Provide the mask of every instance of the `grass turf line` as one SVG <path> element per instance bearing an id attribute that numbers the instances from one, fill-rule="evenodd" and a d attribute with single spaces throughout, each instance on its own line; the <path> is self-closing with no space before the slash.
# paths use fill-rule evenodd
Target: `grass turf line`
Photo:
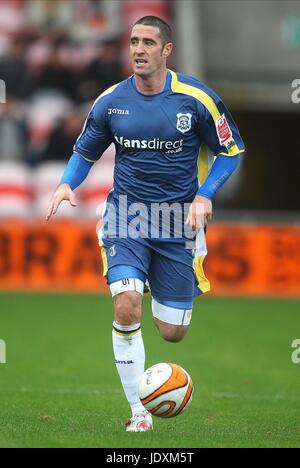
<path id="1" fill-rule="evenodd" d="M 162 361 L 179 363 L 192 375 L 195 387 L 194 398 L 189 409 L 177 418 L 163 420 L 155 417 L 153 434 L 129 434 L 124 432 L 124 423 L 130 412 L 121 388 L 114 364 L 111 339 L 112 309 L 109 296 L 85 295 L 23 294 L 1 293 L 0 298 L 0 338 L 5 340 L 7 347 L 7 364 L 0 366 L 0 388 L 1 408 L 0 447 L 104 447 L 108 448 L 127 447 L 173 448 L 216 447 L 300 447 L 300 365 L 291 363 L 292 341 L 300 336 L 299 300 L 231 299 L 204 297 L 195 302 L 191 327 L 184 340 L 177 344 L 163 342 L 152 322 L 150 300 L 145 298 L 142 330 L 146 349 L 146 367 Z"/>

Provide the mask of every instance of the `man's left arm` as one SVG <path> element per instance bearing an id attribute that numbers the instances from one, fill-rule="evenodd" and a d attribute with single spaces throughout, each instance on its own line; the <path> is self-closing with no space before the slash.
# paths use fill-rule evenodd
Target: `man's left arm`
<path id="1" fill-rule="evenodd" d="M 212 92 L 205 105 L 198 102 L 198 115 L 199 119 L 198 123 L 197 132 L 201 138 L 202 142 L 217 156 L 206 178 L 199 188 L 195 198 L 191 205 L 187 221 L 186 222 L 191 225 L 193 230 L 207 224 L 212 218 L 212 199 L 215 194 L 233 173 L 238 166 L 240 157 L 240 153 L 244 153 L 245 147 L 238 129 L 230 113 L 218 95 Z"/>
<path id="2" fill-rule="evenodd" d="M 217 157 L 212 166 L 209 174 L 206 180 L 199 188 L 190 209 L 189 216 L 186 222 L 191 224 L 193 231 L 198 227 L 202 227 L 212 220 L 212 201 L 211 201 L 216 193 L 234 172 L 238 166 L 240 157 L 239 155 L 229 157 L 224 155 L 221 155 Z"/>

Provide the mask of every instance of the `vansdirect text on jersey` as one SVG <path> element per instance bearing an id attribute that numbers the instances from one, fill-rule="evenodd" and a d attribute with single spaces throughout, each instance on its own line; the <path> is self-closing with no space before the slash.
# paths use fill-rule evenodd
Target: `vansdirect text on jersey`
<path id="1" fill-rule="evenodd" d="M 183 139 L 173 141 L 169 140 L 160 140 L 158 137 L 151 140 L 142 139 L 144 140 L 136 139 L 127 139 L 122 136 L 115 135 L 114 137 L 116 142 L 120 145 L 126 148 L 131 149 L 136 149 L 161 150 L 168 154 L 178 153 L 183 151 Z"/>

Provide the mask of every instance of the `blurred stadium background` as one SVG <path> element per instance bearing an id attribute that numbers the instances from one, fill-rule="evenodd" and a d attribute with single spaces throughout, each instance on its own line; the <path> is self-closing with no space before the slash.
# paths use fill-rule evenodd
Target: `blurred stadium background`
<path id="1" fill-rule="evenodd" d="M 290 364 L 290 342 L 300 334 L 300 243 L 299 182 L 300 160 L 298 155 L 300 119 L 300 102 L 292 98 L 296 79 L 300 79 L 300 1 L 169 0 L 0 0 L 0 78 L 6 84 L 6 100 L 0 103 L 0 291 L 0 339 L 25 341 L 15 327 L 21 326 L 39 349 L 37 336 L 31 336 L 33 323 L 45 332 L 49 353 L 55 331 L 48 335 L 38 317 L 45 307 L 45 324 L 51 319 L 50 303 L 63 312 L 68 305 L 60 295 L 56 306 L 52 296 L 34 295 L 38 291 L 48 293 L 52 291 L 94 293 L 109 292 L 101 276 L 101 265 L 96 236 L 97 213 L 113 183 L 114 148 L 110 147 L 77 192 L 78 206 L 75 210 L 63 205 L 52 223 L 46 224 L 44 220 L 49 199 L 61 176 L 92 103 L 103 90 L 131 74 L 127 50 L 130 26 L 141 16 L 152 14 L 163 17 L 174 27 L 175 53 L 168 67 L 199 77 L 221 95 L 237 123 L 247 148 L 238 171 L 218 194 L 214 203 L 214 221 L 209 227 L 207 236 L 209 253 L 204 269 L 213 286 L 210 296 L 222 296 L 208 300 L 207 305 L 216 313 L 209 326 L 214 327 L 215 337 L 224 338 L 217 325 L 224 311 L 233 319 L 229 322 L 238 335 L 240 325 L 245 341 L 248 333 L 240 320 L 246 320 L 252 333 L 257 334 L 254 324 L 269 309 L 268 319 L 261 325 L 266 331 L 272 321 L 272 310 L 277 307 L 276 330 L 269 334 L 269 348 L 250 346 L 254 361 L 265 351 L 271 357 L 282 326 L 285 331 L 284 350 L 288 364 L 282 362 L 282 370 Z M 2 391 L 12 392 L 18 376 L 0 365 Z M 89 309 L 87 295 L 71 300 L 78 317 L 77 337 L 81 335 L 80 311 Z M 299 368 L 280 375 L 299 393 Z M 220 370 L 229 365 L 235 354 L 234 348 L 220 363 Z M 294 444 L 299 430 L 294 416 L 295 432 L 287 444 Z M 9 355 L 16 360 L 22 353 L 21 346 Z M 263 297 L 251 308 L 248 298 Z M 273 387 L 266 384 L 266 391 L 276 392 L 276 378 Z M 249 315 L 240 316 L 239 310 L 249 307 Z M 225 296 L 239 296 L 238 302 L 221 298 Z M 191 369 L 194 376 L 200 364 L 196 360 Z M 51 385 L 49 380 L 37 380 L 37 385 Z M 228 325 L 222 318 L 224 330 L 231 337 Z M 86 370 L 86 361 L 77 354 L 80 363 Z M 61 323 L 67 335 L 68 319 Z M 29 352 L 26 370 L 34 357 Z M 189 354 L 182 362 L 189 368 Z M 300 405 L 296 396 L 290 406 Z M 72 363 L 65 371 L 72 375 Z M 60 350 L 56 356 L 58 360 L 65 351 Z M 96 307 L 95 299 L 91 299 L 91 308 Z M 23 316 L 20 312 L 23 307 L 28 314 Z M 279 302 L 267 301 L 275 296 Z M 116 375 L 110 377 L 117 386 Z M 37 443 L 28 438 L 27 445 Z M 113 367 L 110 356 L 108 368 Z M 6 440 L 3 435 L 0 445 Z"/>

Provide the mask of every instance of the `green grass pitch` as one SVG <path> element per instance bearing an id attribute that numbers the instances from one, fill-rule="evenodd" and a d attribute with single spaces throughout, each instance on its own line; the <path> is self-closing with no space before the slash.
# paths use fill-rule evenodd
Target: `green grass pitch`
<path id="1" fill-rule="evenodd" d="M 124 431 L 124 422 L 129 416 L 129 410 L 121 389 L 114 363 L 111 342 L 112 309 L 110 296 L 31 294 L 1 293 L 0 298 L 0 338 L 6 342 L 7 364 L 0 364 L 0 447 L 74 447 L 137 448 L 142 447 L 161 448 L 230 447 L 300 447 L 300 366 L 292 363 L 292 341 L 300 336 L 300 304 L 298 300 L 234 299 L 203 297 L 196 301 L 190 330 L 184 340 L 178 344 L 163 342 L 152 322 L 149 297 L 144 300 L 143 333 L 146 350 L 146 367 L 162 361 L 179 363 L 191 374 L 195 387 L 194 398 L 188 410 L 173 420 L 154 418 L 155 427 L 152 433 L 129 434 Z"/>

